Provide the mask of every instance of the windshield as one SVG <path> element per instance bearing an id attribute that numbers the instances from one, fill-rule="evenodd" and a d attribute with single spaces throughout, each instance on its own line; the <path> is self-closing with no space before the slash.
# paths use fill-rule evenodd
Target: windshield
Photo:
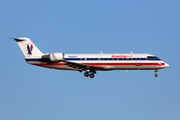
<path id="1" fill-rule="evenodd" d="M 154 59 L 159 60 L 159 58 L 155 56 L 147 56 L 147 59 Z"/>

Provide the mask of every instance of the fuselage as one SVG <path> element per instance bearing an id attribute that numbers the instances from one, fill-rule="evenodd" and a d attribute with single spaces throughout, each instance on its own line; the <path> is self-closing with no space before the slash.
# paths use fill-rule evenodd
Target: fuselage
<path id="1" fill-rule="evenodd" d="M 65 61 L 69 61 L 74 63 L 85 64 L 85 65 L 101 67 L 99 70 L 97 67 L 96 71 L 102 70 L 100 71 L 113 70 L 152 70 L 165 68 L 169 66 L 169 65 L 157 57 L 153 55 L 145 53 L 132 53 L 128 54 L 124 53 L 114 53 L 116 54 L 110 53 L 106 54 L 102 53 L 104 54 L 64 54 L 64 59 Z M 67 66 L 65 62 L 52 62 L 44 60 L 41 56 L 38 56 L 34 57 L 33 55 L 33 58 L 29 57 L 24 59 L 30 64 L 54 69 L 67 70 L 79 70 L 68 66 Z M 103 66 L 103 70 L 102 68 Z"/>

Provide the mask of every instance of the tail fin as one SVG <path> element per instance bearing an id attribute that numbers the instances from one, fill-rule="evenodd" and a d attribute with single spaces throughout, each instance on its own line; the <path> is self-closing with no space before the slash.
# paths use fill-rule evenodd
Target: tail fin
<path id="1" fill-rule="evenodd" d="M 14 39 L 16 42 L 17 40 L 17 42 L 25 57 L 37 56 L 42 55 L 44 54 L 35 46 L 35 44 L 28 38 L 11 38 L 9 39 Z"/>

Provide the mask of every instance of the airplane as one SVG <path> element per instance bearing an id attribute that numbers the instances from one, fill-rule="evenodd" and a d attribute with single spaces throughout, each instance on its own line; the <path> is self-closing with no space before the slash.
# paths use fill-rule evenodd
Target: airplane
<path id="1" fill-rule="evenodd" d="M 92 54 L 66 54 L 62 52 L 56 53 L 50 52 L 52 53 L 42 53 L 29 38 L 23 37 L 19 38 L 11 38 L 9 39 L 13 39 L 17 42 L 25 57 L 26 62 L 30 64 L 48 68 L 56 69 L 61 70 L 72 70 L 81 72 L 84 71 L 84 76 L 87 77 L 94 78 L 94 74 L 96 74 L 96 71 L 100 71 L 121 70 L 155 70 L 155 77 L 158 77 L 158 69 L 161 69 L 169 67 L 169 65 L 157 57 L 153 55 L 145 53 L 132 53 L 134 52 L 128 53 L 108 53 Z"/>

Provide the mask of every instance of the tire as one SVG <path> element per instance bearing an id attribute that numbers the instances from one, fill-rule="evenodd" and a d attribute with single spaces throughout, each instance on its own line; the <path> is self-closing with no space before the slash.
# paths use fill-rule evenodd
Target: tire
<path id="1" fill-rule="evenodd" d="M 88 77 L 89 75 L 88 71 L 87 73 L 86 71 L 84 74 L 85 77 Z"/>
<path id="2" fill-rule="evenodd" d="M 158 77 L 158 75 L 156 74 L 153 76 Z"/>
<path id="3" fill-rule="evenodd" d="M 90 74 L 89 76 L 90 78 L 94 78 L 94 74 Z"/>

